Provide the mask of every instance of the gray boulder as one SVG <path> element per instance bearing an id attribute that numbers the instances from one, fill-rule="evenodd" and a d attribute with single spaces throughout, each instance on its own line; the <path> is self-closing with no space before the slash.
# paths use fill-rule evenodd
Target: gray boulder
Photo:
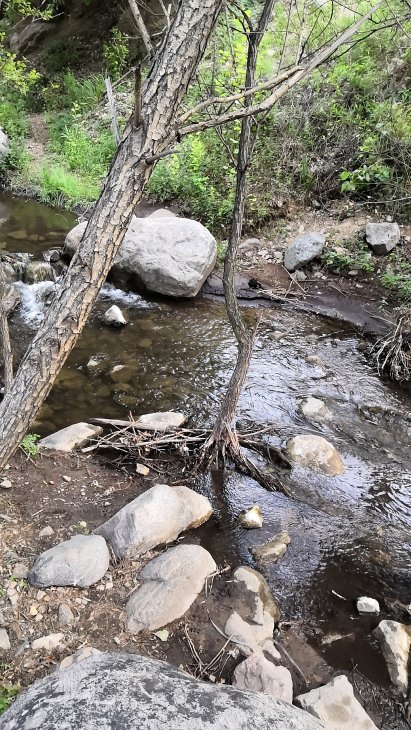
<path id="1" fill-rule="evenodd" d="M 206 228 L 194 220 L 169 216 L 153 216 L 145 218 L 133 218 L 117 255 L 111 271 L 112 279 L 123 285 L 176 297 L 194 297 L 215 266 L 217 249 L 215 239 Z M 84 222 L 77 225 L 67 236 L 65 242 L 65 249 L 68 254 L 72 255 L 78 246 L 87 224 Z"/>
<path id="2" fill-rule="evenodd" d="M 10 36 L 9 41 L 10 48 L 12 52 L 18 55 L 24 52 L 27 52 L 32 49 L 38 44 L 39 40 L 55 28 L 55 24 L 48 22 L 44 22 L 37 20 L 33 20 L 21 30 L 16 31 Z"/>
<path id="3" fill-rule="evenodd" d="M 9 143 L 8 138 L 4 131 L 0 128 L 0 162 L 6 156 L 9 151 Z"/>
<path id="4" fill-rule="evenodd" d="M 91 440 L 101 434 L 103 430 L 100 426 L 88 424 L 89 423 L 81 422 L 69 426 L 54 433 L 40 440 L 38 444 L 40 448 L 58 450 L 56 451 L 70 452 L 83 446 Z"/>
<path id="5" fill-rule="evenodd" d="M 354 695 L 353 688 L 345 675 L 339 675 L 327 684 L 297 697 L 295 702 L 303 709 L 309 712 L 324 723 L 326 730 L 378 730 Z"/>
<path id="6" fill-rule="evenodd" d="M 287 249 L 284 256 L 284 266 L 289 271 L 293 271 L 301 267 L 310 262 L 317 257 L 320 256 L 323 251 L 326 240 L 324 234 L 317 232 L 311 232 L 296 239 Z"/>
<path id="7" fill-rule="evenodd" d="M 206 578 L 216 571 L 217 567 L 212 557 L 205 549 L 198 545 L 180 545 L 169 550 L 148 563 L 140 573 L 138 578 L 143 582 L 132 595 L 126 606 L 128 617 L 127 629 L 135 635 L 144 629 L 155 630 L 168 624 L 184 615 L 198 596 L 204 585 Z"/>
<path id="8" fill-rule="evenodd" d="M 367 223 L 366 228 L 366 241 L 373 250 L 374 253 L 378 255 L 386 255 L 396 247 L 400 240 L 401 235 L 399 227 L 397 223 L 382 222 L 384 223 Z"/>
<path id="9" fill-rule="evenodd" d="M 308 396 L 307 398 L 303 400 L 300 406 L 300 410 L 307 419 L 313 421 L 319 421 L 319 422 L 328 420 L 332 418 L 332 414 L 331 413 L 323 401 L 319 399 L 312 396 Z"/>
<path id="10" fill-rule="evenodd" d="M 167 485 L 157 484 L 124 507 L 109 520 L 95 530 L 96 534 L 102 535 L 109 541 L 117 558 L 134 558 L 159 545 L 168 543 L 176 539 L 181 532 L 198 526 L 209 519 L 212 513 L 211 505 L 207 498 L 183 486 L 170 487 Z"/>
<path id="11" fill-rule="evenodd" d="M 0 719 L 0 730 L 95 730 L 164 730 L 256 730 L 325 730 L 322 723 L 301 710 L 271 697 L 251 692 L 244 692 L 234 688 L 204 683 L 163 662 L 131 654 L 103 653 L 73 664 L 62 672 L 56 672 L 38 681 L 19 695 L 11 707 Z"/>
<path id="12" fill-rule="evenodd" d="M 103 537 L 95 535 L 77 535 L 57 545 L 42 553 L 36 560 L 28 575 L 28 581 L 31 585 L 41 588 L 52 586 L 77 586 L 82 588 L 90 586 L 100 580 L 108 570 L 110 557 L 108 548 Z"/>
<path id="13" fill-rule="evenodd" d="M 407 695 L 409 681 L 408 674 L 408 663 L 411 645 L 411 626 L 407 626 L 398 622 L 389 620 L 382 620 L 373 633 L 378 638 L 383 655 L 386 661 L 391 680 L 396 687 L 400 690 L 403 695 Z"/>

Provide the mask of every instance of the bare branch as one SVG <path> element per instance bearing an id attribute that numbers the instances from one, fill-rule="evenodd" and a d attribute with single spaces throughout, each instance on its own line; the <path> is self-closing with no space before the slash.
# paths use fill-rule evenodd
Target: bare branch
<path id="1" fill-rule="evenodd" d="M 241 108 L 229 113 L 219 115 L 213 118 L 195 123 L 184 127 L 180 127 L 176 132 L 176 136 L 181 137 L 189 134 L 198 132 L 245 117 L 265 112 L 272 108 L 291 88 L 330 58 L 339 48 L 350 40 L 364 23 L 384 4 L 384 0 L 381 0 L 366 14 L 360 18 L 353 24 L 348 27 L 331 42 L 312 55 L 310 59 L 303 68 L 301 68 L 294 73 L 271 94 L 264 100 L 258 104 Z"/>
<path id="2" fill-rule="evenodd" d="M 136 0 L 128 0 L 130 8 L 144 44 L 148 54 L 150 58 L 154 55 L 155 50 L 151 42 L 150 36 L 148 32 L 145 24 L 137 4 Z"/>

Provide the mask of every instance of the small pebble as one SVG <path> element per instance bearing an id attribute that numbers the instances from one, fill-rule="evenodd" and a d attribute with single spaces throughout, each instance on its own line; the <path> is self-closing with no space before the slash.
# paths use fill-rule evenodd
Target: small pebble
<path id="1" fill-rule="evenodd" d="M 26 579 L 28 574 L 29 570 L 28 566 L 23 563 L 19 562 L 14 565 L 13 572 L 13 577 L 19 580 L 20 579 Z"/>
<path id="2" fill-rule="evenodd" d="M 52 527 L 50 526 L 46 526 L 39 532 L 39 536 L 40 538 L 52 536 L 54 533 L 54 531 Z"/>
<path id="3" fill-rule="evenodd" d="M 58 621 L 61 626 L 67 626 L 73 623 L 75 618 L 73 612 L 70 607 L 67 603 L 63 603 L 59 605 L 58 612 Z"/>
<path id="4" fill-rule="evenodd" d="M 12 483 L 10 479 L 4 478 L 0 483 L 0 487 L 4 489 L 8 489 L 12 488 Z"/>

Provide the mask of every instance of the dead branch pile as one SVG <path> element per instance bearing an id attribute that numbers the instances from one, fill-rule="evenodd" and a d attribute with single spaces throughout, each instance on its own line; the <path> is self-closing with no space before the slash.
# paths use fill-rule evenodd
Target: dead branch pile
<path id="1" fill-rule="evenodd" d="M 387 375 L 393 380 L 399 382 L 407 381 L 411 379 L 411 307 L 402 307 L 397 310 L 396 321 L 388 335 L 378 340 L 372 349 L 371 355 L 374 362 L 380 375 Z"/>
<path id="2" fill-rule="evenodd" d="M 157 432 L 139 428 L 138 423 L 131 420 L 129 424 L 119 427 L 112 425 L 113 430 L 97 438 L 92 446 L 84 448 L 83 452 L 98 450 L 108 450 L 118 455 L 117 465 L 141 463 L 160 473 L 168 471 L 166 464 L 170 456 L 177 457 L 189 468 L 190 477 L 204 469 L 204 449 L 212 433 L 210 429 L 178 428 Z M 239 443 L 245 448 L 262 455 L 270 462 L 270 468 L 290 468 L 290 462 L 280 449 L 267 441 L 265 437 L 272 435 L 276 429 L 272 426 L 263 427 L 251 424 L 241 428 L 241 433 L 237 433 Z M 264 486 L 273 491 L 277 490 L 288 493 L 279 478 L 260 469 L 249 457 L 241 452 L 241 459 L 236 459 L 235 464 L 239 469 L 258 481 Z"/>

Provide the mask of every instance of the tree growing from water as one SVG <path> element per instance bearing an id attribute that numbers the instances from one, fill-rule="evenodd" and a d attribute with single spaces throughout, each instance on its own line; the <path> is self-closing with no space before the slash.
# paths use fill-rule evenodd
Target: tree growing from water
<path id="1" fill-rule="evenodd" d="M 222 0 L 182 0 L 172 20 L 167 25 L 164 38 L 151 63 L 147 77 L 136 99 L 136 107 L 141 113 L 133 115 L 126 127 L 101 194 L 94 207 L 84 235 L 41 326 L 28 348 L 0 407 L 0 469 L 4 466 L 28 430 L 87 321 L 93 305 L 110 269 L 156 161 L 165 154 L 174 153 L 182 137 L 243 119 L 237 166 L 237 181 L 234 214 L 225 266 L 224 283 L 230 321 L 239 343 L 239 360 L 209 446 L 220 451 L 232 444 L 234 454 L 239 452 L 234 423 L 236 406 L 246 374 L 253 343 L 253 334 L 247 331 L 238 309 L 234 291 L 235 260 L 241 231 L 246 191 L 246 174 L 253 148 L 252 126 L 256 117 L 265 114 L 292 88 L 338 52 L 361 40 L 361 30 L 365 25 L 364 34 L 393 21 L 392 12 L 387 18 L 388 4 L 384 0 L 355 15 L 356 20 L 339 29 L 324 21 L 319 40 L 313 36 L 312 24 L 308 33 L 305 14 L 301 15 L 297 49 L 292 60 L 287 50 L 292 28 L 291 21 L 284 34 L 280 63 L 272 75 L 260 82 L 255 82 L 258 48 L 270 22 L 274 3 L 267 0 L 254 28 L 241 3 L 233 2 L 225 6 Z M 182 114 L 181 107 L 207 46 L 211 34 L 223 8 L 228 8 L 244 27 L 248 40 L 248 58 L 244 81 L 236 93 L 216 97 L 210 94 L 201 102 Z M 313 7 L 315 3 L 303 2 L 302 7 Z M 371 29 L 365 28 L 368 21 L 372 23 Z"/>

